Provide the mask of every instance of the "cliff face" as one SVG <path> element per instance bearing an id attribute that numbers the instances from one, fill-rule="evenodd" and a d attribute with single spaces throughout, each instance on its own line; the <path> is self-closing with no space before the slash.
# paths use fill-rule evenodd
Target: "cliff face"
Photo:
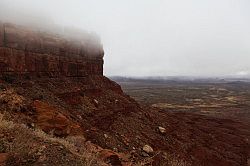
<path id="1" fill-rule="evenodd" d="M 128 116 L 132 113 L 140 110 L 139 105 L 132 99 L 128 96 L 124 94 L 120 86 L 114 82 L 103 76 L 103 58 L 104 52 L 100 43 L 95 39 L 90 36 L 77 37 L 73 37 L 69 35 L 60 35 L 50 34 L 10 24 L 0 24 L 0 112 L 7 116 L 11 120 L 15 122 L 22 123 L 33 128 L 38 128 L 48 133 L 52 133 L 58 137 L 77 136 L 83 137 L 101 147 L 111 149 L 110 147 L 121 142 L 115 138 L 108 146 L 104 144 L 103 135 L 112 130 L 112 126 L 120 123 L 119 118 L 124 115 Z M 108 157 L 113 158 L 114 153 L 109 150 Z M 121 165 L 120 158 L 115 162 Z"/>
<path id="2" fill-rule="evenodd" d="M 91 39 L 82 40 L 72 39 L 61 36 L 60 35 L 50 34 L 10 24 L 6 24 L 0 23 L 0 75 L 7 74 L 22 75 L 56 77 L 60 76 L 73 77 L 82 77 L 88 75 L 103 75 L 103 57 L 104 53 L 101 44 L 89 40 Z"/>

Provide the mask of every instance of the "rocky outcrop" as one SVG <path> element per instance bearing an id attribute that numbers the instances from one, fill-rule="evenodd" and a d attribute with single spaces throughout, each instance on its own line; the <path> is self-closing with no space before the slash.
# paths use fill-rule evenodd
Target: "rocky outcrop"
<path id="1" fill-rule="evenodd" d="M 68 118 L 55 108 L 51 106 L 46 103 L 37 100 L 33 102 L 33 107 L 36 113 L 36 119 L 35 117 L 36 124 L 39 128 L 48 133 L 52 131 L 54 135 L 62 137 L 62 136 L 66 136 L 70 134 L 75 134 L 83 132 L 78 124 L 74 122 L 69 120 Z"/>
<path id="2" fill-rule="evenodd" d="M 87 75 L 103 75 L 103 58 L 104 52 L 101 44 L 90 36 L 86 39 L 78 39 L 71 37 L 60 35 L 52 34 L 23 27 L 4 23 L 0 23 L 0 75 L 10 74 L 20 76 L 28 75 L 33 76 L 60 77 L 58 76 L 75 77 L 83 77 Z"/>

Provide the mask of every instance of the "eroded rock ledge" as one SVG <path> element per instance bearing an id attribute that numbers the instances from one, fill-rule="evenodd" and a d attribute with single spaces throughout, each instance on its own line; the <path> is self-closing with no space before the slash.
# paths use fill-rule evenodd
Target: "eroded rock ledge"
<path id="1" fill-rule="evenodd" d="M 0 76 L 8 74 L 15 75 L 20 77 L 24 76 L 55 77 L 63 76 L 70 77 L 83 77 L 87 75 L 103 75 L 103 58 L 104 52 L 101 44 L 97 41 L 91 39 L 91 38 L 79 40 L 59 35 L 33 30 L 29 28 L 6 23 L 0 23 Z"/>

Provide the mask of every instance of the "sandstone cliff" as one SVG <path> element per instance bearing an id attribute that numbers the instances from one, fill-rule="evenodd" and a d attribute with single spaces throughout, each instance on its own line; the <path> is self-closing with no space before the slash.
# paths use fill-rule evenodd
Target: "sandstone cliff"
<path id="1" fill-rule="evenodd" d="M 51 34 L 11 24 L 4 23 L 0 23 L 0 74 L 12 74 L 20 76 L 24 75 L 56 77 L 60 76 L 75 77 L 82 77 L 88 75 L 102 75 L 103 71 L 103 58 L 104 52 L 100 43 L 92 39 L 91 35 L 87 40 L 81 40 L 80 37 L 78 39 L 74 38 L 66 37 L 62 35 Z"/>

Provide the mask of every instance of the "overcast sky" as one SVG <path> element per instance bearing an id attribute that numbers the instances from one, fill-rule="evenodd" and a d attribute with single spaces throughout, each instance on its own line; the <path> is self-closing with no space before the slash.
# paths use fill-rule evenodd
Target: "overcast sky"
<path id="1" fill-rule="evenodd" d="M 178 76 L 183 75 L 190 76 L 218 76 L 237 75 L 244 76 L 250 74 L 250 0 L 0 0 L 0 16 L 17 17 L 20 22 L 22 16 L 27 19 L 52 22 L 59 25 L 70 26 L 96 32 L 101 38 L 105 52 L 105 62 L 104 69 L 106 75 L 137 76 Z"/>

